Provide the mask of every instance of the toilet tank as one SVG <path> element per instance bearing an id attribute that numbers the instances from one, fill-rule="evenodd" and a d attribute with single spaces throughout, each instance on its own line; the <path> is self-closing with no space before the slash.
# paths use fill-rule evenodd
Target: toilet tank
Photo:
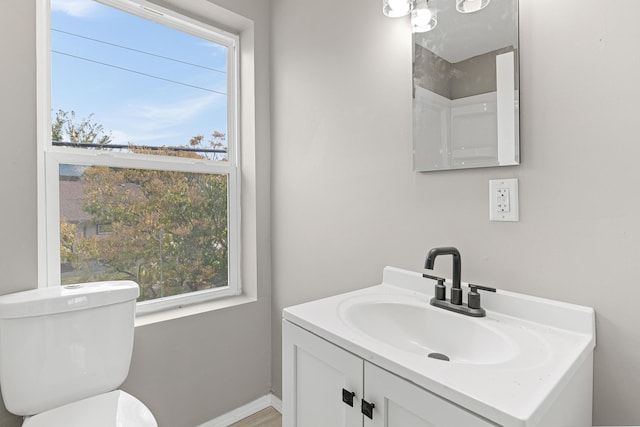
<path id="1" fill-rule="evenodd" d="M 0 387 L 7 410 L 17 415 L 33 415 L 61 405 L 116 389 L 123 383 L 128 374 L 133 346 L 135 303 L 140 291 L 138 285 L 131 281 L 110 281 L 37 289 L 0 296 Z"/>

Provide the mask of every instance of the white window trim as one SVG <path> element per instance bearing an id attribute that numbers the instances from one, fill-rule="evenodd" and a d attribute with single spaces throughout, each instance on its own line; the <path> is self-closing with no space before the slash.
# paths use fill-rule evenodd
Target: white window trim
<path id="1" fill-rule="evenodd" d="M 113 152 L 98 152 L 75 148 L 53 146 L 51 141 L 50 58 L 50 0 L 37 0 L 36 14 L 37 76 L 37 87 L 38 209 L 38 287 L 56 286 L 60 285 L 59 172 L 59 164 L 64 163 L 164 170 L 216 174 L 226 174 L 228 178 L 228 262 L 229 286 L 187 293 L 138 303 L 137 314 L 148 314 L 241 294 L 241 181 L 239 127 L 239 71 L 240 52 L 238 36 L 184 16 L 144 0 L 98 0 L 102 3 L 190 34 L 224 45 L 228 47 L 228 79 L 227 83 L 228 111 L 227 137 L 228 147 L 228 162 L 221 162 Z"/>

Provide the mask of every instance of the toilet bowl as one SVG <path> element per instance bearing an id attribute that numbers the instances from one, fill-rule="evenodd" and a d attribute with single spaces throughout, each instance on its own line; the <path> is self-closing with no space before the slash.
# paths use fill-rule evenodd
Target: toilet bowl
<path id="1" fill-rule="evenodd" d="M 88 398 L 61 406 L 25 419 L 22 427 L 157 427 L 157 423 L 149 409 L 137 399 L 123 391 L 118 390 Z"/>
<path id="2" fill-rule="evenodd" d="M 0 296 L 0 388 L 6 409 L 11 413 L 26 417 L 22 427 L 158 427 L 150 410 L 138 399 L 118 389 L 128 375 L 133 346 L 135 306 L 139 291 L 138 285 L 130 280 L 90 283 L 37 289 Z"/>

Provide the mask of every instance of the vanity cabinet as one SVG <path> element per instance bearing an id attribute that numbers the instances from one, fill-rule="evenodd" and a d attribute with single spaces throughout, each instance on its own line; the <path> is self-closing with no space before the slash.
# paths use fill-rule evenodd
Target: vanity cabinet
<path id="1" fill-rule="evenodd" d="M 394 374 L 389 372 L 284 319 L 283 324 L 283 427 L 436 427 L 460 426 L 471 427 L 480 427 L 496 425 Z"/>
<path id="2" fill-rule="evenodd" d="M 488 312 L 485 318 L 470 317 L 432 306 L 428 303 L 434 296 L 421 273 L 386 267 L 381 284 L 288 307 L 283 310 L 283 427 L 371 427 L 462 426 L 547 427 L 592 425 L 593 350 L 595 346 L 595 314 L 592 308 L 502 291 L 483 296 L 483 305 Z M 440 353 L 449 358 L 449 362 L 427 358 L 430 353 Z"/>

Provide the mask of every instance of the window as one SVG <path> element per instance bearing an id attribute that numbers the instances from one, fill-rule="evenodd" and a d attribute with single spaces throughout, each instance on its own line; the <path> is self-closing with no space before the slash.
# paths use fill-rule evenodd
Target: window
<path id="1" fill-rule="evenodd" d="M 112 228 L 110 224 L 97 224 L 96 229 L 97 234 L 100 235 L 107 235 L 112 233 Z M 62 241 L 61 244 L 63 244 Z"/>
<path id="2" fill-rule="evenodd" d="M 40 114 L 44 196 L 40 202 L 46 225 L 46 273 L 48 286 L 99 280 L 135 280 L 141 287 L 138 312 L 152 311 L 239 293 L 239 168 L 237 132 L 238 37 L 143 1 L 123 0 L 50 0 L 47 53 L 39 56 L 40 64 L 51 72 L 46 82 L 40 82 L 39 96 L 49 101 Z"/>

